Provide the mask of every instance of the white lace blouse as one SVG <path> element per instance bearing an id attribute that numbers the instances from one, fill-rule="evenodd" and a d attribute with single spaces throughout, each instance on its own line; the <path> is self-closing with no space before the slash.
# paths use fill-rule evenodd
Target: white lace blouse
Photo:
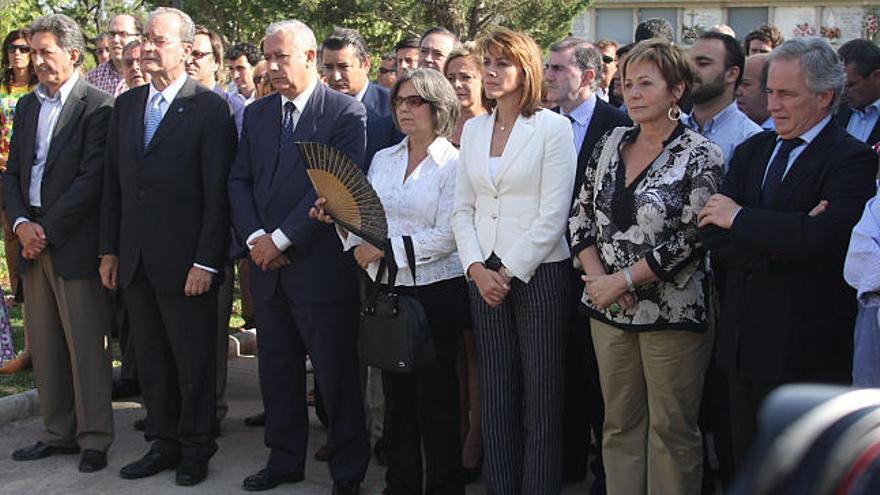
<path id="1" fill-rule="evenodd" d="M 396 285 L 412 286 L 413 282 L 408 265 L 402 236 L 408 235 L 412 238 L 416 262 L 416 284 L 422 286 L 464 275 L 457 255 L 455 242 L 451 226 L 455 181 L 459 152 L 446 138 L 438 136 L 428 148 L 428 155 L 405 180 L 408 157 L 408 137 L 397 145 L 377 151 L 370 165 L 367 176 L 376 191 L 385 210 L 390 238 L 398 271 Z M 344 250 L 349 250 L 363 242 L 357 235 L 340 232 Z M 371 278 L 375 280 L 379 265 L 377 261 L 370 264 L 367 270 Z"/>

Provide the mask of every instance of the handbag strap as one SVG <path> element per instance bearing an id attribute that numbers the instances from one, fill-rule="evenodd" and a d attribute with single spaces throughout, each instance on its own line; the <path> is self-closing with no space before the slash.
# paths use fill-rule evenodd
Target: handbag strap
<path id="1" fill-rule="evenodd" d="M 413 242 L 411 236 L 402 236 L 408 264 L 410 269 L 410 272 L 412 276 L 413 286 L 416 287 L 416 265 Z"/>

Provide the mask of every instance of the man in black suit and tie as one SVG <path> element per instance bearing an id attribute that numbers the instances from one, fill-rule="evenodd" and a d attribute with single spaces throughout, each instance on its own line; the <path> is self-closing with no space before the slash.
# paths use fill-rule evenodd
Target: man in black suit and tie
<path id="1" fill-rule="evenodd" d="M 109 301 L 98 277 L 98 225 L 105 141 L 113 98 L 89 84 L 78 72 L 85 49 L 82 33 L 74 20 L 59 14 L 41 17 L 31 25 L 31 59 L 40 82 L 33 92 L 22 97 L 17 106 L 4 186 L 5 206 L 21 244 L 19 264 L 27 306 L 25 325 L 30 337 L 35 379 L 40 395 L 39 408 L 45 427 L 44 440 L 13 452 L 13 460 L 30 461 L 56 454 L 73 454 L 82 450 L 80 472 L 94 472 L 106 467 L 106 452 L 114 437 L 111 397 L 111 366 L 109 350 L 105 347 L 110 325 Z"/>
<path id="2" fill-rule="evenodd" d="M 208 462 L 217 448 L 212 433 L 215 416 L 215 363 L 218 272 L 224 265 L 230 227 L 226 181 L 236 142 L 236 130 L 226 101 L 186 76 L 184 64 L 192 48 L 195 27 L 188 15 L 176 9 L 160 8 L 151 13 L 143 40 L 143 69 L 151 75 L 151 84 L 130 90 L 117 99 L 107 141 L 107 159 L 101 221 L 101 279 L 107 288 L 121 287 L 129 317 L 142 390 L 148 414 L 144 438 L 154 443 L 143 458 L 122 468 L 120 475 L 126 480 L 147 477 L 166 469 L 177 468 L 176 481 L 179 485 L 195 485 L 206 478 Z"/>
<path id="3" fill-rule="evenodd" d="M 369 461 L 369 444 L 367 440 L 356 344 L 359 311 L 355 267 L 351 259 L 343 256 L 340 241 L 334 227 L 308 219 L 308 211 L 317 199 L 295 141 L 323 142 L 342 151 L 358 165 L 363 167 L 366 113 L 361 102 L 321 85 L 316 73 L 316 40 L 310 28 L 298 20 L 276 22 L 267 28 L 263 46 L 269 76 L 278 93 L 261 99 L 247 107 L 238 152 L 229 177 L 229 192 L 236 231 L 245 237 L 252 261 L 250 287 L 257 305 L 260 381 L 265 411 L 265 443 L 271 450 L 265 468 L 243 480 L 246 491 L 268 490 L 279 485 L 303 480 L 309 423 L 306 402 L 305 352 L 310 356 L 329 420 L 328 463 L 334 482 L 333 494 L 357 494 Z"/>
<path id="4" fill-rule="evenodd" d="M 713 195 L 699 215 L 702 237 L 727 266 L 717 337 L 719 365 L 729 373 L 731 417 L 735 460 L 741 466 L 747 449 L 756 432 L 756 415 L 761 402 L 776 386 L 796 382 L 850 383 L 855 310 L 855 293 L 843 280 L 843 265 L 850 234 L 867 200 L 875 193 L 876 155 L 831 121 L 846 80 L 832 47 L 820 38 L 799 38 L 784 42 L 770 55 L 767 85 L 768 107 L 777 129 L 750 137 L 734 151 L 728 174 L 717 195 Z"/>
<path id="5" fill-rule="evenodd" d="M 839 48 L 838 54 L 844 63 L 847 81 L 843 99 L 845 105 L 841 105 L 838 115 L 839 124 L 856 138 L 871 146 L 880 142 L 880 48 L 872 42 L 864 39 L 858 39 L 848 42 Z"/>
<path id="6" fill-rule="evenodd" d="M 584 172 L 596 144 L 606 132 L 616 127 L 633 125 L 627 116 L 598 97 L 596 92 L 603 69 L 602 54 L 586 40 L 569 37 L 550 46 L 544 76 L 547 100 L 557 107 L 557 111 L 571 120 L 578 157 L 573 202 L 580 190 Z M 604 411 L 595 355 L 589 333 L 589 319 L 578 311 L 579 295 L 571 301 L 571 319 L 566 358 L 566 388 L 564 426 L 563 475 L 565 481 L 572 482 L 585 478 L 591 426 L 598 443 L 601 444 Z M 596 480 L 591 489 L 591 494 L 604 493 L 604 474 L 600 448 L 592 468 Z M 583 294 L 584 282 L 580 279 L 581 271 L 571 270 L 573 294 Z"/>

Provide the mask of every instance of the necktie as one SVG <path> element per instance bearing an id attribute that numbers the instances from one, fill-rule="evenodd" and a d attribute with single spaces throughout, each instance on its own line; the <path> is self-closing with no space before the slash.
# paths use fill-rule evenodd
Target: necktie
<path id="1" fill-rule="evenodd" d="M 284 105 L 282 124 L 279 147 L 279 157 L 291 157 L 294 151 L 294 143 L 293 136 L 294 128 L 293 117 L 295 109 L 293 102 L 288 101 Z"/>
<path id="2" fill-rule="evenodd" d="M 801 145 L 804 141 L 800 138 L 782 139 L 777 153 L 769 165 L 762 190 L 761 199 L 761 204 L 766 207 L 771 205 L 775 194 L 777 193 L 783 179 L 790 155 L 794 148 Z"/>
<path id="3" fill-rule="evenodd" d="M 150 101 L 145 127 L 144 140 L 144 148 L 147 148 L 162 119 L 162 104 L 164 103 L 164 99 L 161 93 L 157 93 Z"/>

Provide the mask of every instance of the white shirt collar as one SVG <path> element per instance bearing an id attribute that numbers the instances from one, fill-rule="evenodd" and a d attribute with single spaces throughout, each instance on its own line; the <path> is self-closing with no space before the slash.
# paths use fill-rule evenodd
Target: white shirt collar
<path id="1" fill-rule="evenodd" d="M 365 84 L 361 91 L 358 92 L 354 97 L 357 101 L 362 102 L 365 94 L 366 93 L 370 83 L 368 82 L 369 83 Z"/>
<path id="2" fill-rule="evenodd" d="M 569 116 L 582 126 L 588 125 L 596 106 L 598 97 L 596 93 L 593 93 L 570 113 L 566 113 L 560 106 L 559 110 L 561 115 L 565 116 Z"/>
<path id="3" fill-rule="evenodd" d="M 300 114 L 304 113 L 307 104 L 318 83 L 317 77 L 314 77 L 305 90 L 292 100 L 281 94 L 281 98 L 282 116 L 283 114 L 284 105 L 288 102 L 292 102 L 297 110 Z"/>
<path id="4" fill-rule="evenodd" d="M 861 110 L 853 108 L 853 112 L 857 113 L 864 116 L 872 111 L 872 108 L 875 113 L 880 113 L 880 98 L 872 103 L 866 106 Z"/>
<path id="5" fill-rule="evenodd" d="M 453 146 L 444 136 L 437 136 L 434 140 L 428 147 L 427 152 L 429 157 L 437 164 L 442 164 L 446 162 L 450 153 L 457 153 L 458 149 Z M 397 144 L 390 147 L 388 153 L 392 155 L 399 153 L 404 153 L 408 151 L 408 146 L 409 138 L 407 135 L 402 141 Z"/>
<path id="6" fill-rule="evenodd" d="M 174 99 L 187 80 L 187 75 L 185 71 L 183 73 L 163 90 L 159 91 L 151 81 L 150 88 L 147 100 L 148 104 L 152 101 L 153 98 L 156 94 L 161 93 L 166 104 L 170 104 Z"/>
<path id="7" fill-rule="evenodd" d="M 79 75 L 78 70 L 74 70 L 69 79 L 63 83 L 57 92 L 56 92 L 54 97 L 49 97 L 46 92 L 45 88 L 42 84 L 38 84 L 35 89 L 35 93 L 42 104 L 48 101 L 55 102 L 60 100 L 61 105 L 63 106 L 77 81 L 79 80 Z"/>
<path id="8" fill-rule="evenodd" d="M 818 123 L 808 130 L 803 133 L 798 137 L 804 141 L 806 145 L 809 145 L 832 119 L 832 115 L 829 114 Z"/>

